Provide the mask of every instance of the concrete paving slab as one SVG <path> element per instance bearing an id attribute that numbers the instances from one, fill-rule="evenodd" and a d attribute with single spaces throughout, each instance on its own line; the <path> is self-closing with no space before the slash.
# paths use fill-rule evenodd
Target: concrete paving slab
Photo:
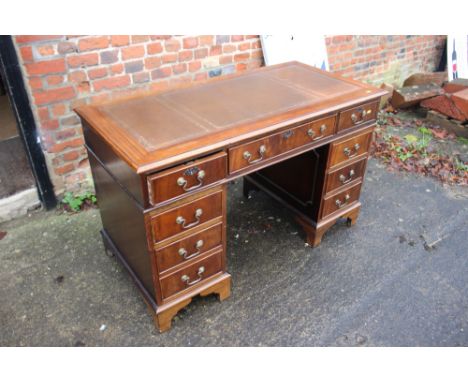
<path id="1" fill-rule="evenodd" d="M 93 210 L 73 215 L 56 212 L 40 212 L 0 225 L 0 231 L 8 231 L 0 244 L 0 346 L 362 346 L 468 346 L 468 193 L 466 189 L 444 186 L 424 177 L 389 173 L 376 160 L 370 160 L 362 197 L 363 206 L 357 224 L 349 229 L 342 221 L 327 232 L 320 247 L 313 249 L 304 244 L 304 236 L 288 211 L 262 193 L 254 193 L 250 199 L 243 199 L 240 181 L 229 185 L 228 210 L 228 269 L 233 278 L 232 297 L 220 304 L 214 296 L 198 298 L 177 316 L 170 331 L 162 334 L 157 333 L 143 301 L 129 277 L 115 259 L 105 256 L 99 233 L 101 225 L 98 210 Z M 426 245 L 437 241 L 430 250 Z"/>

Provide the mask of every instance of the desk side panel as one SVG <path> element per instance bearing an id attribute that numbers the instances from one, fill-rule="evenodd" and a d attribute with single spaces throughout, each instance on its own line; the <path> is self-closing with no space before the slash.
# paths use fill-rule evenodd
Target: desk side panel
<path id="1" fill-rule="evenodd" d="M 92 129 L 85 120 L 82 120 L 84 137 L 86 144 L 94 153 L 117 181 L 142 205 L 146 205 L 146 196 L 147 192 L 146 185 L 143 184 L 141 176 L 136 173 L 126 162 L 122 160 L 102 138 L 96 133 Z"/>
<path id="2" fill-rule="evenodd" d="M 89 152 L 89 157 L 94 180 L 97 198 L 103 226 L 111 239 L 150 295 L 155 298 L 155 290 L 152 275 L 151 255 L 148 251 L 144 217 L 143 211 L 139 208 L 134 199 L 129 196 L 109 174 L 103 166 L 96 159 L 93 153 Z"/>

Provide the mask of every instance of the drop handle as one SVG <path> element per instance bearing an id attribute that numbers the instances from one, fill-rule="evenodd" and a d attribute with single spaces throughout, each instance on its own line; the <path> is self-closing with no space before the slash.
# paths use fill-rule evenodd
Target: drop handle
<path id="1" fill-rule="evenodd" d="M 324 124 L 322 124 L 319 129 L 320 133 L 322 133 L 318 136 L 315 136 L 316 134 L 314 130 L 312 128 L 308 129 L 307 133 L 310 138 L 312 138 L 313 141 L 320 139 L 324 136 L 325 130 L 326 132 L 327 126 Z"/>
<path id="2" fill-rule="evenodd" d="M 197 208 L 194 214 L 195 220 L 194 222 L 188 224 L 186 223 L 186 219 L 182 216 L 178 216 L 176 219 L 176 224 L 181 225 L 183 229 L 187 229 L 192 227 L 200 223 L 200 219 L 203 213 L 203 211 L 201 208 Z"/>
<path id="3" fill-rule="evenodd" d="M 259 156 L 257 159 L 253 160 L 252 159 L 252 155 L 249 151 L 245 151 L 243 154 L 244 159 L 250 164 L 253 164 L 259 162 L 265 158 L 263 156 L 267 150 L 266 146 L 265 145 L 261 145 L 258 150 Z"/>
<path id="4" fill-rule="evenodd" d="M 345 147 L 343 151 L 345 155 L 349 158 L 351 158 L 357 155 L 360 148 L 360 146 L 357 142 L 353 147 L 352 149 Z M 354 150 L 354 154 L 353 152 L 352 150 Z"/>
<path id="5" fill-rule="evenodd" d="M 363 122 L 365 118 L 367 113 L 364 109 L 361 108 L 357 110 L 357 113 L 352 113 L 351 115 L 351 119 L 354 124 L 357 124 Z M 369 112 L 370 114 L 370 109 Z M 360 119 L 359 117 L 360 115 Z"/>
<path id="6" fill-rule="evenodd" d="M 203 179 L 205 178 L 206 174 L 204 170 L 200 170 L 199 172 L 198 170 L 197 177 L 198 183 L 188 188 L 187 187 L 188 181 L 183 177 L 179 177 L 177 180 L 177 185 L 183 188 L 183 190 L 187 192 L 190 191 L 194 190 L 201 187 L 203 184 Z"/>
<path id="7" fill-rule="evenodd" d="M 352 170 L 350 170 L 348 178 L 343 174 L 340 174 L 339 179 L 342 184 L 346 184 L 350 182 L 354 176 L 355 174 L 355 172 L 352 168 Z"/>
<path id="8" fill-rule="evenodd" d="M 197 273 L 198 277 L 198 278 L 192 281 L 190 281 L 190 277 L 189 276 L 185 274 L 181 276 L 181 281 L 185 283 L 187 287 L 195 284 L 202 280 L 203 276 L 204 271 L 205 273 L 205 267 L 203 266 L 200 267 L 199 268 Z"/>
<path id="9" fill-rule="evenodd" d="M 341 208 L 347 204 L 350 199 L 350 195 L 348 194 L 346 194 L 344 198 L 344 200 L 343 202 L 338 199 L 336 199 L 335 203 L 338 208 Z"/>
<path id="10" fill-rule="evenodd" d="M 200 254 L 201 252 L 201 248 L 203 247 L 204 243 L 204 241 L 200 239 L 196 242 L 195 247 L 196 251 L 189 255 L 188 252 L 185 248 L 181 248 L 178 250 L 178 254 L 185 260 L 188 260 Z"/>

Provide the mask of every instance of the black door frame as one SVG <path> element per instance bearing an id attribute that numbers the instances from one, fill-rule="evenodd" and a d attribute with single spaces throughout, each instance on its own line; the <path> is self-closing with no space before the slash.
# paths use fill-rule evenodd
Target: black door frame
<path id="1" fill-rule="evenodd" d="M 57 202 L 46 164 L 35 122 L 22 74 L 17 55 L 13 42 L 12 37 L 8 35 L 0 35 L 0 74 L 2 77 L 5 88 L 10 100 L 16 120 L 20 136 L 24 144 L 30 166 L 34 176 L 39 197 L 45 209 L 50 209 L 56 206 Z"/>

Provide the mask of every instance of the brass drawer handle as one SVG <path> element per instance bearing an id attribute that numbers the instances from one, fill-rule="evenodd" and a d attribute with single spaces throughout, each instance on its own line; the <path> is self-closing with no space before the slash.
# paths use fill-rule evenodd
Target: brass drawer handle
<path id="1" fill-rule="evenodd" d="M 200 170 L 197 175 L 197 179 L 199 183 L 191 187 L 187 188 L 186 189 L 187 184 L 187 180 L 183 177 L 179 177 L 177 180 L 177 185 L 183 188 L 183 190 L 187 192 L 190 191 L 194 190 L 202 186 L 203 184 L 203 180 L 206 174 L 204 170 Z"/>
<path id="2" fill-rule="evenodd" d="M 362 123 L 364 120 L 366 116 L 367 112 L 363 108 L 359 108 L 358 110 L 357 108 L 357 113 L 360 114 L 361 118 L 359 118 L 357 114 L 353 113 L 351 115 L 351 119 L 354 124 Z M 369 115 L 371 112 L 371 110 L 369 110 Z"/>
<path id="3" fill-rule="evenodd" d="M 325 130 L 326 132 L 327 126 L 324 124 L 323 123 L 320 127 L 320 133 L 322 134 L 316 137 L 315 136 L 315 132 L 311 127 L 307 132 L 308 136 L 314 141 L 318 140 L 319 139 L 323 138 L 324 134 Z"/>
<path id="4" fill-rule="evenodd" d="M 350 195 L 348 194 L 346 194 L 344 200 L 344 202 L 343 202 L 338 199 L 336 199 L 335 203 L 338 208 L 341 208 L 347 204 L 350 198 Z"/>
<path id="5" fill-rule="evenodd" d="M 258 153 L 259 151 L 259 158 L 252 160 L 251 161 L 252 155 L 249 151 L 245 151 L 243 154 L 244 159 L 246 159 L 247 160 L 249 164 L 253 164 L 259 162 L 264 159 L 263 155 L 266 151 L 267 150 L 265 145 L 261 145 L 259 148 Z"/>
<path id="6" fill-rule="evenodd" d="M 205 268 L 206 267 L 202 266 L 198 269 L 197 275 L 198 274 L 199 277 L 196 280 L 190 281 L 190 277 L 189 276 L 184 274 L 185 275 L 181 276 L 181 281 L 185 283 L 187 287 L 195 284 L 202 280 L 203 276 L 204 271 L 205 273 Z"/>
<path id="7" fill-rule="evenodd" d="M 203 212 L 204 211 L 200 208 L 196 210 L 194 215 L 195 217 L 195 221 L 191 223 L 187 224 L 185 218 L 181 216 L 179 216 L 176 218 L 176 222 L 178 225 L 182 225 L 183 230 L 184 229 L 187 229 L 192 227 L 200 223 L 200 217 L 202 216 Z"/>
<path id="8" fill-rule="evenodd" d="M 351 158 L 357 155 L 360 148 L 360 145 L 357 143 L 356 143 L 353 148 L 354 149 L 354 153 L 352 153 L 351 149 L 350 149 L 347 147 L 345 147 L 343 151 L 345 155 L 349 158 Z"/>
<path id="9" fill-rule="evenodd" d="M 340 174 L 339 179 L 342 184 L 346 184 L 350 182 L 354 176 L 355 175 L 355 171 L 353 169 L 349 171 L 349 176 L 347 179 L 344 174 Z"/>
<path id="10" fill-rule="evenodd" d="M 195 247 L 197 250 L 197 251 L 189 255 L 188 256 L 188 251 L 184 248 L 180 248 L 178 252 L 181 257 L 183 257 L 184 260 L 188 260 L 200 254 L 202 248 L 204 244 L 204 241 L 200 239 L 196 242 Z"/>

